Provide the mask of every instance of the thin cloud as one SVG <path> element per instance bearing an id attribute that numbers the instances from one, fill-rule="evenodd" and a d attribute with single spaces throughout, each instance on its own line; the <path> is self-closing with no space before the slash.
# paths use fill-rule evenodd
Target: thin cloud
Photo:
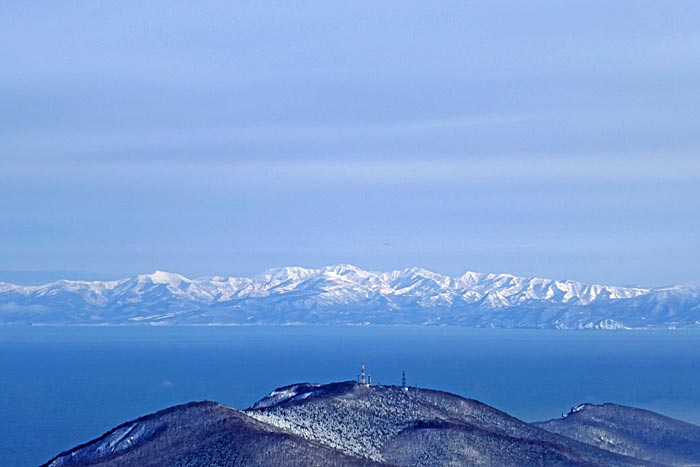
<path id="1" fill-rule="evenodd" d="M 407 133 L 436 132 L 478 127 L 491 127 L 522 124 L 542 119 L 546 116 L 535 114 L 485 114 L 457 117 L 377 123 L 361 125 L 290 125 L 246 126 L 188 129 L 175 128 L 163 130 L 123 130 L 111 132 L 101 131 L 80 132 L 70 131 L 28 131 L 5 136 L 0 146 L 5 154 L 14 155 L 18 160 L 30 157 L 48 157 L 66 155 L 87 154 L 94 156 L 102 152 L 112 153 L 131 150 L 175 148 L 185 146 L 199 146 L 259 142 L 303 142 L 311 140 L 340 141 L 362 137 L 388 136 Z"/>
<path id="2" fill-rule="evenodd" d="M 132 187 L 164 183 L 184 187 L 206 186 L 210 190 L 218 186 L 228 191 L 233 187 L 269 187 L 275 189 L 285 189 L 296 186 L 353 185 L 391 185 L 418 184 L 438 186 L 445 183 L 484 183 L 493 182 L 515 184 L 546 182 L 635 182 L 649 184 L 664 182 L 700 182 L 700 159 L 692 155 L 672 153 L 631 155 L 627 154 L 586 154 L 528 155 L 509 154 L 498 156 L 466 155 L 461 158 L 444 158 L 427 156 L 420 158 L 361 158 L 249 160 L 211 161 L 206 163 L 196 160 L 172 160 L 164 167 L 162 159 L 97 162 L 66 162 L 57 160 L 42 163 L 7 164 L 0 174 L 0 180 L 8 185 L 27 185 L 41 181 L 42 186 L 114 186 L 125 183 Z"/>

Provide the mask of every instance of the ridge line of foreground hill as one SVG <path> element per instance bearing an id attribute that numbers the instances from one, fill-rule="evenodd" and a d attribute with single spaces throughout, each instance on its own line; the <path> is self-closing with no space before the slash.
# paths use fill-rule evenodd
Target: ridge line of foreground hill
<path id="1" fill-rule="evenodd" d="M 300 383 L 279 388 L 243 411 L 210 401 L 193 402 L 165 409 L 120 425 L 97 438 L 60 454 L 46 463 L 43 467 L 124 467 L 134 465 L 157 467 L 201 467 L 214 465 L 243 467 L 308 466 L 426 467 L 487 465 L 509 467 L 584 467 L 675 466 L 700 464 L 700 452 L 692 446 L 700 446 L 700 428 L 646 411 L 615 405 L 598 406 L 586 405 L 561 420 L 529 424 L 478 401 L 436 390 L 390 386 L 369 386 L 352 381 L 326 384 Z M 596 443 L 597 438 L 573 435 L 559 426 L 583 426 L 594 415 L 612 420 L 606 435 L 612 443 Z M 638 431 L 614 432 L 632 421 L 640 425 Z M 662 439 L 670 449 L 654 449 L 656 437 Z M 649 434 L 649 421 L 653 419 L 656 432 Z M 605 407 L 603 416 L 596 407 Z"/>

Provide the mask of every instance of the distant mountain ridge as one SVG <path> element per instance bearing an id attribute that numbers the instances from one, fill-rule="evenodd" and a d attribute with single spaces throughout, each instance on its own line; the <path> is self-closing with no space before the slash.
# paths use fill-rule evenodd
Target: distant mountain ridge
<path id="1" fill-rule="evenodd" d="M 162 271 L 115 281 L 77 281 L 63 280 L 35 286 L 0 283 L 0 324 L 112 324 L 227 325 L 258 324 L 399 324 L 513 328 L 608 329 L 676 329 L 700 327 L 700 288 L 676 287 L 650 289 L 602 285 L 500 274 L 469 272 L 457 277 L 438 274 L 418 267 L 388 272 L 370 272 L 351 265 L 335 265 L 314 269 L 295 267 L 272 269 L 253 277 L 209 277 L 194 279 Z"/>

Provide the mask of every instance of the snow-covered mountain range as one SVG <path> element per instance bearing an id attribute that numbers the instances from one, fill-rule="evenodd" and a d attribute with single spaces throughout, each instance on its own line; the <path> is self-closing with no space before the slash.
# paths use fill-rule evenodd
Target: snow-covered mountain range
<path id="1" fill-rule="evenodd" d="M 180 275 L 161 271 L 116 281 L 59 281 L 43 285 L 29 286 L 0 283 L 0 324 L 171 324 L 194 325 L 279 324 L 390 324 L 453 325 L 479 327 L 582 328 L 632 329 L 637 328 L 700 328 L 700 289 L 687 287 L 647 289 L 585 284 L 579 282 L 471 272 L 454 278 L 419 268 L 413 268 L 388 272 L 371 272 L 349 265 L 335 265 L 316 269 L 289 267 L 269 270 L 255 277 L 210 277 L 190 279 Z"/>

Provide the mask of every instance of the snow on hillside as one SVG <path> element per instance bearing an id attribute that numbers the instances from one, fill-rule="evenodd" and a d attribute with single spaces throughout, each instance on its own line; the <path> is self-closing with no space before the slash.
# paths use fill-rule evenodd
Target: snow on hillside
<path id="1" fill-rule="evenodd" d="M 500 274 L 469 272 L 455 278 L 419 268 L 412 268 L 387 272 L 370 272 L 351 265 L 342 264 L 314 269 L 291 267 L 272 269 L 253 277 L 210 277 L 190 279 L 181 275 L 161 271 L 116 281 L 59 281 L 34 287 L 0 283 L 0 323 L 45 324 L 117 324 L 140 323 L 185 324 L 290 324 L 298 323 L 349 324 L 429 324 L 489 327 L 528 327 L 621 329 L 658 327 L 677 328 L 700 326 L 700 294 L 697 289 L 680 287 L 659 289 L 630 288 Z"/>

